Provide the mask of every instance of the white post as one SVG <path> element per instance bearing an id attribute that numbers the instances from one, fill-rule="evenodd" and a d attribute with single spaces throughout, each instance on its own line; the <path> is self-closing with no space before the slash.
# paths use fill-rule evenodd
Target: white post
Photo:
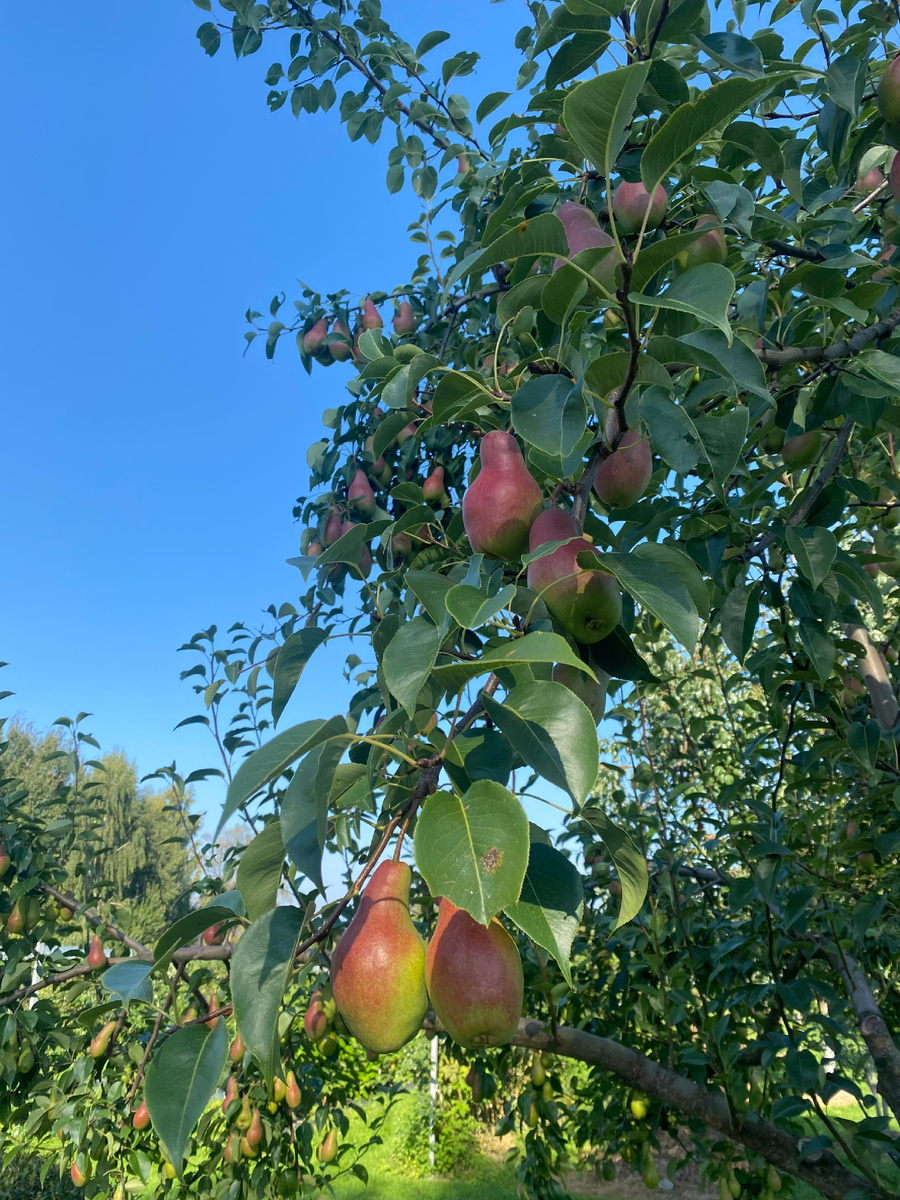
<path id="1" fill-rule="evenodd" d="M 435 1114 L 438 1092 L 439 1040 L 437 1034 L 431 1038 L 430 1057 L 431 1064 L 429 1093 L 431 1100 L 431 1105 L 429 1117 L 429 1162 L 433 1171 L 435 1163 Z"/>

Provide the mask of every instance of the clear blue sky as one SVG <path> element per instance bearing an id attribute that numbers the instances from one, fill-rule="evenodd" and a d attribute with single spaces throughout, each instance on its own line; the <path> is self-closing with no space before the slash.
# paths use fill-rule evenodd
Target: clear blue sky
<path id="1" fill-rule="evenodd" d="M 305 374 L 288 344 L 270 364 L 258 345 L 243 359 L 243 314 L 250 305 L 264 310 L 276 291 L 298 296 L 297 277 L 326 292 L 344 286 L 360 294 L 405 283 L 418 252 L 405 230 L 420 208 L 408 191 L 391 198 L 383 185 L 390 130 L 378 146 L 349 142 L 335 112 L 294 120 L 287 106 L 272 116 L 265 105 L 268 63 L 288 57 L 284 43 L 237 63 L 227 45 L 210 61 L 193 36 L 206 15 L 189 0 L 169 0 L 162 6 L 119 2 L 92 16 L 77 6 L 56 5 L 44 21 L 27 5 L 5 5 L 0 43 L 0 101 L 4 115 L 4 186 L 0 207 L 5 234 L 2 327 L 3 537 L 0 546 L 0 659 L 8 661 L 0 686 L 16 693 L 3 707 L 45 728 L 58 716 L 86 710 L 102 748 L 123 747 L 144 774 L 176 758 L 183 772 L 214 763 L 214 747 L 199 727 L 172 728 L 199 707 L 179 672 L 190 664 L 176 646 L 208 624 L 254 623 L 268 603 L 294 599 L 300 576 L 283 561 L 299 549 L 291 502 L 307 489 L 306 446 L 320 435 L 320 412 L 340 402 L 349 367 Z M 528 14 L 516 1 L 458 0 L 453 5 L 385 0 L 384 15 L 412 41 L 436 26 L 454 35 L 435 55 L 476 48 L 485 55 L 476 76 L 459 82 L 474 104 L 489 91 L 513 89 L 518 60 L 511 39 Z M 344 647 L 322 653 L 310 686 L 293 698 L 283 723 L 341 712 L 345 699 L 338 670 Z M 200 802 L 216 810 L 222 790 L 213 782 L 200 788 Z"/>

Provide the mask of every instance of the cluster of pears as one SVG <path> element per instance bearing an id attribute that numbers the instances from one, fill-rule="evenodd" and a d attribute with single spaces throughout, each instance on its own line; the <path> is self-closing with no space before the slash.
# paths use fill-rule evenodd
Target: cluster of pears
<path id="1" fill-rule="evenodd" d="M 396 1052 L 419 1031 L 430 1001 L 445 1030 L 461 1045 L 469 1047 L 509 1042 L 515 1034 L 522 1009 L 524 980 L 522 964 L 514 941 L 496 918 L 486 928 L 445 897 L 440 900 L 436 929 L 427 945 L 414 925 L 408 908 L 412 873 L 406 862 L 384 861 L 375 870 L 362 895 L 357 912 L 340 939 L 331 960 L 331 986 L 337 1009 L 349 1030 L 371 1054 Z"/>
<path id="2" fill-rule="evenodd" d="M 358 345 L 360 336 L 364 331 L 383 328 L 384 322 L 371 296 L 367 296 L 362 304 L 356 329 L 352 333 L 348 323 L 350 315 L 345 312 L 333 314 L 331 318 L 324 315 L 316 317 L 299 337 L 303 353 L 327 366 L 335 362 L 344 362 L 351 358 L 358 360 L 360 356 Z M 396 309 L 392 322 L 395 334 L 401 338 L 415 333 L 416 317 L 410 300 L 402 299 Z"/>
<path id="3" fill-rule="evenodd" d="M 614 578 L 601 570 L 580 568 L 577 555 L 597 552 L 593 544 L 580 533 L 571 514 L 556 506 L 544 510 L 542 490 L 529 472 L 515 437 L 510 433 L 496 429 L 484 435 L 480 447 L 480 471 L 462 498 L 462 514 L 465 530 L 473 551 L 508 561 L 557 540 L 564 544 L 528 564 L 527 586 L 540 594 L 552 616 L 581 644 L 594 644 L 610 634 L 621 620 L 622 608 L 621 594 Z M 634 431 L 627 431 L 617 448 L 604 459 L 595 484 L 599 498 L 607 505 L 632 504 L 646 491 L 652 471 L 650 443 Z"/>

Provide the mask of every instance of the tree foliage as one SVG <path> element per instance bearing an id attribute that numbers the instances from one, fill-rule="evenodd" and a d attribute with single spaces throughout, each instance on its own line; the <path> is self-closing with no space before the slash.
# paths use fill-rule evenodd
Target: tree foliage
<path id="1" fill-rule="evenodd" d="M 16 784 L 5 784 L 0 831 L 12 854 L 4 911 L 24 902 L 35 922 L 2 942 L 0 1115 L 35 1136 L 60 1135 L 61 1155 L 99 1196 L 151 1178 L 152 1136 L 128 1122 L 142 1087 L 174 1188 L 212 1196 L 292 1194 L 365 1169 L 345 1113 L 363 1097 L 374 1136 L 404 1071 L 371 1066 L 341 1029 L 313 1045 L 297 1021 L 360 886 L 392 840 L 409 834 L 417 873 L 411 912 L 427 934 L 435 922 L 430 888 L 485 923 L 498 916 L 517 937 L 526 979 L 525 1011 L 512 1045 L 468 1053 L 475 1090 L 495 1080 L 501 1129 L 523 1131 L 522 1194 L 560 1196 L 567 1164 L 606 1168 L 619 1155 L 654 1185 L 658 1149 L 674 1144 L 667 1171 L 696 1160 L 721 1194 L 768 1199 L 798 1178 L 829 1198 L 896 1196 L 900 1171 L 889 1118 L 900 1119 L 900 1051 L 896 1048 L 897 684 L 898 337 L 895 188 L 900 82 L 893 78 L 895 5 L 734 4 L 733 17 L 694 0 L 641 0 L 624 10 L 599 0 L 529 5 L 514 93 L 492 92 L 473 105 L 457 88 L 478 60 L 467 50 L 440 59 L 441 31 L 411 47 L 373 4 L 194 2 L 211 13 L 197 34 L 208 55 L 230 41 L 238 58 L 265 54 L 269 109 L 308 115 L 337 106 L 351 140 L 388 138 L 387 188 L 411 186 L 423 209 L 411 237 L 424 248 L 410 279 L 362 297 L 303 289 L 288 317 L 283 296 L 248 317 L 247 344 L 263 337 L 267 356 L 294 340 L 306 370 L 345 370 L 348 395 L 308 451 L 296 598 L 271 608 L 262 627 L 201 630 L 183 647 L 203 722 L 217 739 L 227 791 L 220 826 L 238 814 L 254 835 L 196 883 L 202 904 L 151 946 L 131 937 L 85 891 L 77 916 L 122 952 L 99 978 L 60 942 L 45 909 L 27 907 L 42 891 L 65 903 L 57 827 L 33 814 Z M 621 621 L 605 636 L 581 644 L 559 593 L 533 583 L 570 543 L 555 539 L 503 560 L 472 548 L 474 520 L 461 511 L 486 433 L 522 449 L 522 469 L 587 539 L 568 552 L 567 580 L 602 572 L 622 595 Z M 340 637 L 355 690 L 347 712 L 291 725 L 290 697 L 311 680 L 317 647 Z M 625 449 L 649 440 L 650 476 L 623 505 L 604 491 Z M 321 905 L 324 853 L 343 853 L 349 888 L 339 904 Z M 163 769 L 178 812 L 194 777 Z M 551 802 L 545 829 L 526 820 L 523 797 Z M 857 1121 L 828 1112 L 837 1092 L 859 1101 Z M 105 1019 L 109 1048 L 92 1058 L 89 1035 Z M 524 1080 L 522 1050 L 550 1055 L 540 1069 Z M 261 1139 L 244 1147 L 252 1109 L 263 1110 Z M 608 723 L 595 735 L 601 689 L 608 688 Z M 492 515 L 518 514 L 513 488 Z"/>

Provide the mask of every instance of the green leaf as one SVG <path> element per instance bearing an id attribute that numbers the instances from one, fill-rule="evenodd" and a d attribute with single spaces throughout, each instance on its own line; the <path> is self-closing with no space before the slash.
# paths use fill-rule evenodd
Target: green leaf
<path id="1" fill-rule="evenodd" d="M 281 837 L 288 855 L 296 867 L 322 891 L 321 861 L 326 839 L 328 802 L 336 768 L 345 748 L 344 740 L 335 739 L 315 746 L 298 766 L 282 799 L 280 818 Z"/>
<path id="2" fill-rule="evenodd" d="M 559 635 L 549 632 L 533 632 L 521 638 L 511 640 L 495 650 L 485 653 L 480 660 L 436 667 L 431 675 L 437 684 L 452 694 L 474 678 L 505 667 L 528 663 L 564 663 L 593 674 L 581 658 L 575 654 L 566 640 Z"/>
<path id="3" fill-rule="evenodd" d="M 580 815 L 599 835 L 615 866 L 622 888 L 621 902 L 616 927 L 620 927 L 634 918 L 640 910 L 648 889 L 648 872 L 645 858 L 626 832 L 614 823 L 598 808 L 585 808 Z"/>
<path id="4" fill-rule="evenodd" d="M 199 1025 L 179 1029 L 166 1040 L 153 1057 L 146 1072 L 143 1096 L 150 1114 L 153 1128 L 180 1179 L 190 1135 L 205 1110 L 218 1086 L 226 1061 L 228 1042 L 226 1022 L 220 1018 L 212 1029 Z"/>
<path id="5" fill-rule="evenodd" d="M 568 792 L 576 803 L 583 803 L 596 782 L 599 756 L 595 722 L 585 704 L 568 688 L 551 680 L 516 685 L 501 704 L 485 694 L 483 700 L 486 712 L 525 762 L 550 782 Z"/>
<path id="6" fill-rule="evenodd" d="M 699 145 L 706 144 L 711 134 L 726 123 L 733 120 L 770 89 L 778 85 L 785 76 L 772 76 L 766 79 L 749 80 L 744 78 L 732 77 L 703 91 L 697 100 L 683 104 L 662 124 L 645 148 L 641 160 L 641 175 L 644 185 L 650 194 L 667 179 L 681 159 Z"/>
<path id="7" fill-rule="evenodd" d="M 236 876 L 236 887 L 244 899 L 248 918 L 253 921 L 275 907 L 286 853 L 279 821 L 271 821 L 247 846 L 241 857 Z"/>
<path id="8" fill-rule="evenodd" d="M 458 791 L 463 792 L 474 782 L 480 779 L 491 779 L 506 787 L 508 783 L 513 763 L 512 751 L 507 740 L 496 731 L 479 726 L 466 730 L 446 744 L 444 751 L 444 767 L 454 786 Z"/>
<path id="9" fill-rule="evenodd" d="M 587 569 L 601 569 L 614 575 L 622 587 L 648 611 L 658 618 L 690 653 L 694 651 L 699 634 L 699 619 L 697 609 L 687 587 L 680 577 L 659 562 L 629 554 L 601 554 L 599 560 L 592 552 L 578 555 L 580 566 Z"/>
<path id="10" fill-rule="evenodd" d="M 207 929 L 216 924 L 243 916 L 245 911 L 242 897 L 238 891 L 224 893 L 213 902 L 202 908 L 192 911 L 174 923 L 162 936 L 157 943 L 154 952 L 154 968 L 160 968 L 169 962 L 176 950 L 191 943 Z"/>
<path id="11" fill-rule="evenodd" d="M 625 141 L 626 132 L 634 113 L 636 103 L 644 86 L 650 66 L 650 62 L 638 62 L 606 73 L 578 85 L 569 91 L 563 106 L 563 122 L 571 137 L 587 159 L 593 163 L 604 177 L 609 177 Z"/>
<path id="12" fill-rule="evenodd" d="M 510 93 L 502 92 L 491 92 L 480 102 L 476 110 L 476 122 L 480 124 L 482 120 L 496 110 L 505 100 L 509 98 Z"/>
<path id="13" fill-rule="evenodd" d="M 733 273 L 724 265 L 716 263 L 707 263 L 692 268 L 677 277 L 662 295 L 651 296 L 634 292 L 628 298 L 634 303 L 683 312 L 693 315 L 702 323 L 711 324 L 722 331 L 730 346 L 732 339 L 732 329 L 729 321 L 728 310 L 735 292 L 735 281 Z"/>
<path id="14" fill-rule="evenodd" d="M 749 409 L 740 405 L 731 412 L 720 415 L 693 418 L 658 389 L 653 388 L 646 391 L 640 401 L 641 416 L 647 426 L 653 446 L 668 465 L 681 474 L 689 473 L 702 458 L 709 462 L 716 491 L 721 495 L 724 484 L 734 470 L 743 448 L 749 422 Z"/>
<path id="15" fill-rule="evenodd" d="M 801 642 L 810 658 L 812 666 L 820 681 L 824 683 L 831 676 L 836 657 L 836 647 L 833 639 L 822 625 L 809 619 L 799 622 L 798 630 Z"/>
<path id="16" fill-rule="evenodd" d="M 406 573 L 405 582 L 422 605 L 428 615 L 438 628 L 444 628 L 448 618 L 446 601 L 449 594 L 455 587 L 453 581 L 433 571 L 421 570 L 411 570 Z"/>
<path id="17" fill-rule="evenodd" d="M 375 459 L 379 458 L 390 446 L 403 428 L 412 421 L 413 417 L 411 413 L 407 411 L 389 413 L 379 423 L 373 436 L 372 454 Z"/>
<path id="18" fill-rule="evenodd" d="M 299 908 L 284 906 L 271 910 L 245 930 L 235 947 L 231 963 L 231 989 L 236 1023 L 246 1045 L 255 1058 L 266 1081 L 271 1082 L 279 1063 L 278 1020 L 283 994 L 293 963 L 294 955 L 304 923 L 304 914 Z"/>
<path id="19" fill-rule="evenodd" d="M 548 454 L 565 461 L 578 446 L 586 427 L 588 414 L 581 390 L 575 387 L 572 381 L 561 375 L 546 375 L 532 378 L 513 393 L 511 404 L 513 426 L 525 441 Z"/>
<path id="20" fill-rule="evenodd" d="M 556 88 L 593 66 L 602 56 L 611 41 L 609 33 L 581 33 L 564 42 L 553 56 L 546 73 L 546 85 L 549 89 Z"/>
<path id="21" fill-rule="evenodd" d="M 486 596 L 484 592 L 470 585 L 461 584 L 453 587 L 446 593 L 446 608 L 452 618 L 462 627 L 468 629 L 477 629 L 499 611 L 510 604 L 516 595 L 516 586 L 511 584 L 504 587 L 494 596 Z"/>
<path id="22" fill-rule="evenodd" d="M 705 620 L 709 614 L 709 595 L 707 587 L 694 561 L 684 552 L 672 545 L 649 542 L 644 542 L 635 547 L 631 553 L 641 558 L 659 563 L 667 570 L 678 577 L 687 589 L 699 616 Z"/>
<path id="23" fill-rule="evenodd" d="M 414 838 L 415 861 L 433 896 L 447 898 L 458 907 L 463 908 L 482 924 L 488 925 L 492 917 L 519 899 L 529 856 L 529 822 L 521 804 L 506 788 L 493 781 L 482 780 L 472 784 L 462 798 L 449 793 L 436 793 L 426 801 L 417 822 Z"/>
<path id="24" fill-rule="evenodd" d="M 570 860 L 557 850 L 541 841 L 531 841 L 529 859 L 520 899 L 505 909 L 506 914 L 533 941 L 546 950 L 555 958 L 568 984 L 572 986 L 570 959 L 571 946 L 583 915 L 583 890 L 581 876 Z"/>
<path id="25" fill-rule="evenodd" d="M 441 631 L 425 617 L 419 616 L 401 626 L 385 650 L 382 661 L 382 667 L 386 683 L 391 693 L 405 709 L 411 718 L 414 714 L 418 694 L 433 668 L 441 642 Z"/>
<path id="26" fill-rule="evenodd" d="M 859 354 L 854 360 L 854 365 L 862 369 L 874 379 L 887 385 L 895 394 L 900 392 L 900 358 L 884 351 L 875 349 L 868 349 Z"/>
<path id="27" fill-rule="evenodd" d="M 436 30 L 428 33 L 421 39 L 416 48 L 415 53 L 415 58 L 420 59 L 433 48 L 450 38 L 450 34 L 444 31 Z"/>
<path id="28" fill-rule="evenodd" d="M 758 582 L 748 586 L 743 582 L 736 585 L 727 597 L 720 611 L 720 619 L 722 634 L 726 644 L 741 665 L 751 646 L 759 615 L 760 599 L 760 588 Z"/>
<path id="29" fill-rule="evenodd" d="M 813 588 L 818 588 L 831 569 L 837 554 L 838 546 L 836 537 L 830 530 L 823 527 L 811 527 L 800 530 L 788 525 L 785 532 L 787 544 L 805 578 L 809 580 Z"/>
<path id="30" fill-rule="evenodd" d="M 316 719 L 292 727 L 277 735 L 261 747 L 251 753 L 238 770 L 229 786 L 223 811 L 216 830 L 216 835 L 233 813 L 252 796 L 271 781 L 279 777 L 294 761 L 315 744 L 330 722 Z M 331 735 L 325 731 L 325 738 Z"/>
<path id="31" fill-rule="evenodd" d="M 605 672 L 612 678 L 637 682 L 657 682 L 657 678 L 635 648 L 632 640 L 621 625 L 604 639 L 587 647 L 591 663 L 594 667 Z"/>
<path id="32" fill-rule="evenodd" d="M 873 770 L 876 764 L 880 743 L 880 733 L 876 722 L 870 720 L 865 723 L 855 722 L 850 725 L 847 734 L 847 740 L 853 754 L 864 768 L 868 770 Z"/>
<path id="33" fill-rule="evenodd" d="M 512 262 L 521 257 L 533 257 L 543 255 L 568 256 L 568 244 L 562 224 L 553 214 L 541 214 L 527 221 L 523 221 L 511 231 L 502 235 L 484 249 L 473 253 L 457 265 L 448 278 L 446 285 L 448 289 L 464 275 L 479 276 L 490 267 L 502 262 Z"/>
<path id="34" fill-rule="evenodd" d="M 328 639 L 328 635 L 326 631 L 317 627 L 306 627 L 291 635 L 279 649 L 275 664 L 272 703 L 273 722 L 277 723 L 306 665 L 316 648 Z"/>
<path id="35" fill-rule="evenodd" d="M 149 1003 L 153 1002 L 153 989 L 150 975 L 154 968 L 154 964 L 143 960 L 133 959 L 113 965 L 101 975 L 100 982 L 105 989 L 118 996 L 126 1007 L 133 999 Z"/>

